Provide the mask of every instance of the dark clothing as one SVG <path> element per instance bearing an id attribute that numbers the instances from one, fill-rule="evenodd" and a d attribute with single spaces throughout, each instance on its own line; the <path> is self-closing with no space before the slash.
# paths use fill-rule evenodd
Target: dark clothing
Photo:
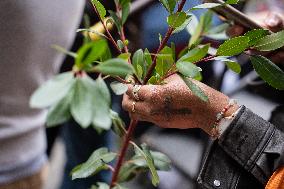
<path id="1" fill-rule="evenodd" d="M 283 119 L 277 119 L 279 125 L 273 125 L 267 121 L 264 120 L 245 107 L 243 105 L 240 111 L 231 124 L 223 134 L 219 140 L 214 141 L 207 155 L 200 174 L 197 181 L 205 188 L 209 189 L 214 188 L 226 189 L 231 188 L 248 188 L 252 189 L 257 188 L 264 188 L 270 177 L 277 168 L 284 165 L 284 135 L 283 130 L 279 127 L 284 127 L 283 123 Z"/>

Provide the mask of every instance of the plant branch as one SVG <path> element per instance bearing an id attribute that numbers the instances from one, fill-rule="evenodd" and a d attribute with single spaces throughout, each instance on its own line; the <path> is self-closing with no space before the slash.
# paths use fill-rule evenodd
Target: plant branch
<path id="1" fill-rule="evenodd" d="M 102 23 L 103 26 L 105 30 L 110 41 L 119 52 L 121 53 L 121 51 L 118 46 L 111 34 L 108 29 L 103 20 L 99 14 L 97 9 L 95 5 L 92 3 L 93 9 L 94 7 L 95 12 L 99 18 L 101 23 Z"/>
<path id="2" fill-rule="evenodd" d="M 131 119 L 129 128 L 128 129 L 126 135 L 124 139 L 123 145 L 119 153 L 119 157 L 115 167 L 115 170 L 112 176 L 111 185 L 110 183 L 110 188 L 114 187 L 116 184 L 120 170 L 121 167 L 128 148 L 129 144 L 138 122 L 137 120 Z M 164 47 L 168 41 L 174 29 L 171 27 L 170 26 L 163 40 L 159 47 L 156 54 L 158 54 Z M 147 74 L 145 78 L 144 79 L 142 84 L 146 84 L 147 82 L 150 78 L 155 67 L 157 58 L 157 55 L 156 55 L 152 64 L 150 68 L 147 72 Z M 178 7 L 178 12 L 182 10 L 186 1 L 187 0 L 181 0 L 181 2 Z"/>
<path id="3" fill-rule="evenodd" d="M 110 187 L 111 188 L 115 186 L 117 181 L 120 170 L 121 167 L 125 156 L 129 145 L 129 143 L 132 137 L 134 131 L 138 122 L 139 121 L 135 120 L 132 119 L 130 123 L 130 125 L 125 136 L 125 137 L 122 148 L 121 149 L 118 155 L 119 157 L 119 158 L 116 164 L 115 169 L 113 173 L 111 182 Z"/>
<path id="4" fill-rule="evenodd" d="M 155 68 L 157 61 L 157 55 L 166 45 L 174 30 L 174 28 L 170 27 L 169 27 L 165 35 L 165 36 L 161 42 L 156 53 L 155 53 L 156 55 L 154 57 L 153 62 L 152 64 L 148 70 L 146 75 L 143 81 L 143 84 L 146 84 L 150 78 Z M 183 8 L 186 1 L 187 0 L 181 0 L 180 5 L 179 3 L 177 12 L 180 12 Z"/>
<path id="5" fill-rule="evenodd" d="M 126 39 L 124 30 L 124 26 L 122 24 L 121 31 L 119 31 L 120 38 L 123 43 L 124 43 L 124 42 Z M 120 12 L 120 8 L 118 4 L 116 2 L 116 10 L 117 14 Z M 124 45 L 124 49 L 125 53 L 128 53 L 129 51 L 127 45 Z M 130 58 L 129 60 L 130 65 L 131 63 Z"/>

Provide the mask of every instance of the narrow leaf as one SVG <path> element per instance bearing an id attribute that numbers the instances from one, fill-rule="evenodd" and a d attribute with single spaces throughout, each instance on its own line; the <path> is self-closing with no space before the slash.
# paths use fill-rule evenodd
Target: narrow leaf
<path id="1" fill-rule="evenodd" d="M 146 68 L 145 67 L 145 60 L 144 53 L 142 49 L 140 49 L 136 51 L 133 56 L 132 60 L 132 64 L 134 68 L 135 72 L 137 76 L 137 77 L 141 79 L 143 77 L 143 73 L 144 73 Z"/>
<path id="2" fill-rule="evenodd" d="M 128 62 L 122 59 L 118 58 L 113 58 L 115 59 L 110 59 L 94 67 L 94 70 L 102 73 L 106 75 L 116 76 L 120 76 L 124 77 L 129 74 L 131 74 L 135 71 L 134 70 L 132 66 L 133 65 L 128 64 Z"/>
<path id="3" fill-rule="evenodd" d="M 218 3 L 203 3 L 205 4 L 201 4 L 194 7 L 189 10 L 207 9 L 208 9 L 220 6 L 222 5 Z"/>
<path id="4" fill-rule="evenodd" d="M 172 55 L 172 49 L 166 46 L 157 56 L 157 63 L 155 68 L 157 73 L 162 77 L 163 76 L 166 74 L 173 64 L 174 62 Z"/>
<path id="5" fill-rule="evenodd" d="M 185 12 L 177 12 L 175 13 L 174 13 L 168 16 L 167 21 L 169 25 L 170 26 L 174 28 L 178 28 L 179 27 L 186 21 L 187 17 L 187 16 Z"/>
<path id="6" fill-rule="evenodd" d="M 197 47 L 191 50 L 179 59 L 179 61 L 194 62 L 198 61 L 205 57 L 208 53 L 208 51 L 210 44 L 207 44 L 200 48 L 201 47 Z"/>
<path id="7" fill-rule="evenodd" d="M 241 53 L 248 48 L 249 44 L 249 37 L 243 36 L 239 36 L 241 37 L 236 37 L 228 40 L 224 43 L 220 45 L 217 51 L 217 55 L 220 56 L 233 56 L 237 55 Z"/>
<path id="8" fill-rule="evenodd" d="M 284 47 L 284 30 L 282 30 L 282 31 L 268 35 L 260 39 L 255 43 L 254 48 L 260 51 L 272 51 L 282 47 L 283 45 Z"/>
<path id="9" fill-rule="evenodd" d="M 122 8 L 122 18 L 121 16 L 122 25 L 124 25 L 128 17 L 130 9 L 130 3 L 125 3 Z"/>
<path id="10" fill-rule="evenodd" d="M 284 72 L 276 65 L 268 59 L 262 56 L 258 55 L 254 55 L 250 58 L 256 72 L 258 73 L 260 77 L 270 85 L 275 88 L 280 90 L 284 90 Z"/>
<path id="11" fill-rule="evenodd" d="M 146 161 L 147 164 L 150 170 L 152 177 L 152 184 L 155 186 L 157 186 L 159 182 L 159 177 L 156 170 L 154 163 L 154 161 L 150 153 L 150 151 L 147 145 L 145 144 L 143 144 L 141 145 L 142 149 L 139 148 L 141 147 L 139 147 L 134 143 L 132 143 L 135 149 L 136 150 L 143 156 Z"/>
<path id="12" fill-rule="evenodd" d="M 62 47 L 57 45 L 52 45 L 52 49 L 53 48 L 59 52 L 60 52 L 67 55 L 72 57 L 75 58 L 77 57 L 77 54 L 73 52 L 69 51 Z"/>
<path id="13" fill-rule="evenodd" d="M 193 93 L 195 95 L 201 99 L 202 100 L 206 102 L 208 102 L 209 99 L 208 98 L 204 92 L 203 92 L 201 88 L 194 83 L 188 78 L 183 76 L 181 76 L 181 77 L 185 83 Z"/>
<path id="14" fill-rule="evenodd" d="M 239 0 L 227 0 L 226 3 L 227 4 L 238 4 Z"/>
<path id="15" fill-rule="evenodd" d="M 244 36 L 249 37 L 249 46 L 255 45 L 258 40 L 269 34 L 268 30 L 260 29 L 253 29 L 255 30 L 248 31 L 248 32 L 244 34 Z"/>
<path id="16" fill-rule="evenodd" d="M 193 78 L 200 74 L 200 68 L 190 62 L 186 62 L 180 61 L 178 62 L 177 62 L 176 66 L 179 72 L 183 75 L 187 77 Z"/>
<path id="17" fill-rule="evenodd" d="M 93 4 L 96 8 L 98 12 L 100 17 L 103 19 L 105 17 L 106 13 L 106 11 L 103 5 L 97 0 L 91 0 Z"/>
<path id="18" fill-rule="evenodd" d="M 237 62 L 231 61 L 226 61 L 225 63 L 228 68 L 238 74 L 241 72 L 241 67 Z"/>

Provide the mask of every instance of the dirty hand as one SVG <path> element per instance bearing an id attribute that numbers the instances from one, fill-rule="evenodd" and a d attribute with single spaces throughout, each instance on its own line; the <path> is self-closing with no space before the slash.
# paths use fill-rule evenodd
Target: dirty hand
<path id="1" fill-rule="evenodd" d="M 159 126 L 166 128 L 178 128 L 182 129 L 195 128 L 202 128 L 206 133 L 211 134 L 211 127 L 216 119 L 216 114 L 222 110 L 228 103 L 229 98 L 225 95 L 200 82 L 193 80 L 191 80 L 202 89 L 209 98 L 209 102 L 205 102 L 201 100 L 192 93 L 181 78 L 177 75 L 172 75 L 165 80 L 167 84 L 161 85 L 145 85 L 141 87 L 137 94 L 138 94 L 139 100 L 135 102 L 136 98 L 133 93 L 133 86 L 129 85 L 128 92 L 124 95 L 122 105 L 125 110 L 129 111 L 130 116 L 134 119 L 151 122 Z M 238 105 L 235 105 L 225 114 L 230 115 L 238 109 Z"/>

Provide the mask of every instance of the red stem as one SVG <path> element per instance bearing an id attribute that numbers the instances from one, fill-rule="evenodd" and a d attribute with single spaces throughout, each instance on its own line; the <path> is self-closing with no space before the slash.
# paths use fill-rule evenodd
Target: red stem
<path id="1" fill-rule="evenodd" d="M 124 140 L 123 145 L 120 151 L 118 160 L 116 164 L 114 173 L 113 173 L 111 182 L 110 187 L 111 188 L 115 186 L 117 181 L 120 170 L 121 167 L 129 145 L 129 143 L 131 139 L 137 125 L 138 121 L 136 120 L 131 119 L 131 121 Z M 158 49 L 152 64 L 148 71 L 147 72 L 146 76 L 143 81 L 143 84 L 146 84 L 150 78 L 155 67 L 157 58 L 157 54 L 162 50 L 167 43 L 174 29 L 171 27 L 170 26 L 167 32 Z M 181 0 L 181 3 L 179 4 L 177 12 L 180 12 L 183 8 L 186 1 L 187 0 Z"/>
<path id="2" fill-rule="evenodd" d="M 132 119 L 130 123 L 130 125 L 126 134 L 125 139 L 123 143 L 123 145 L 119 154 L 119 158 L 115 167 L 115 170 L 112 177 L 110 188 L 114 187 L 116 184 L 118 178 L 119 172 L 121 167 L 127 150 L 134 131 L 138 122 L 139 121 L 135 120 Z"/>

